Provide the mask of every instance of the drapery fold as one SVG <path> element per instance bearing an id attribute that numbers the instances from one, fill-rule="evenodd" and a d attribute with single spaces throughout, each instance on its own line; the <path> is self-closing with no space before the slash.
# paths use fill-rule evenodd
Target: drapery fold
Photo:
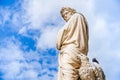
<path id="1" fill-rule="evenodd" d="M 64 47 L 65 47 L 70 44 L 74 44 L 76 48 L 78 48 L 81 53 L 82 51 L 82 53 L 87 55 L 88 49 L 88 29 L 86 21 L 83 15 L 79 14 L 80 13 L 75 13 L 70 19 L 62 28 L 59 32 L 57 38 L 57 42 L 56 46 L 57 44 L 57 49 L 60 50 Z"/>

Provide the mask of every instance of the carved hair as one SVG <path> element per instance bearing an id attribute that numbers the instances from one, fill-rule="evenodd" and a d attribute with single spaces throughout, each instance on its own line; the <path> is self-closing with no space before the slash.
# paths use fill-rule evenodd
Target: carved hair
<path id="1" fill-rule="evenodd" d="M 66 11 L 68 11 L 72 13 L 72 14 L 76 13 L 76 10 L 72 8 L 68 7 L 62 7 L 61 11 L 60 12 L 63 18 L 64 16 L 63 12 Z"/>

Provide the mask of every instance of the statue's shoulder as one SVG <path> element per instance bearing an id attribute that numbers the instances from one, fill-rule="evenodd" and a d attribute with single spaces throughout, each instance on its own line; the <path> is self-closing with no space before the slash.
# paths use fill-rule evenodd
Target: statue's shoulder
<path id="1" fill-rule="evenodd" d="M 71 22 L 76 21 L 76 20 L 84 18 L 84 16 L 80 13 L 74 13 L 70 19 L 69 19 L 68 23 Z"/>
<path id="2" fill-rule="evenodd" d="M 81 18 L 85 16 L 81 13 L 76 13 L 72 16 L 75 17 L 81 17 Z"/>

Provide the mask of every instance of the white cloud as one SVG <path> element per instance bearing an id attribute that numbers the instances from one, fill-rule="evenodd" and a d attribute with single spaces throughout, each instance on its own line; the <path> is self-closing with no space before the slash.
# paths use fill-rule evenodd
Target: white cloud
<path id="1" fill-rule="evenodd" d="M 38 48 L 42 49 L 46 50 L 44 49 L 55 48 L 56 47 L 56 43 L 55 45 L 57 33 L 59 28 L 58 27 L 54 28 L 52 27 L 48 27 L 46 28 L 45 28 L 41 34 L 40 38 L 36 41 L 38 41 L 37 46 Z"/>
<path id="2" fill-rule="evenodd" d="M 23 55 L 22 57 L 22 53 L 17 46 L 12 43 L 8 41 L 6 43 L 6 41 L 5 40 L 5 45 L 3 41 L 4 46 L 2 47 L 0 46 L 1 47 L 0 50 L 0 59 L 1 65 L 0 63 L 0 68 L 3 72 L 4 73 L 6 74 L 3 76 L 5 80 L 6 79 L 14 79 L 14 78 L 20 71 L 21 64 L 19 62 L 20 60 L 24 60 Z"/>
<path id="3" fill-rule="evenodd" d="M 36 0 L 28 0 L 30 1 L 25 1 L 24 5 L 23 6 L 24 10 L 25 8 L 25 18 L 27 15 L 28 21 L 26 21 L 31 23 L 31 26 L 28 27 L 34 29 L 39 29 L 43 23 L 46 19 L 47 18 L 50 16 L 48 15 L 55 11 L 52 10 L 55 8 L 53 8 L 54 4 L 52 2 L 53 5 L 49 4 L 49 2 L 46 3 L 46 1 Z"/>
<path id="4" fill-rule="evenodd" d="M 19 34 L 24 34 L 26 31 L 27 30 L 26 27 L 22 27 L 19 31 Z"/>
<path id="5" fill-rule="evenodd" d="M 86 2 L 85 0 L 79 0 L 81 1 L 77 0 L 75 1 L 71 0 L 67 1 L 68 0 L 64 1 L 66 0 L 55 0 L 57 1 L 51 0 L 47 1 L 35 0 L 25 0 L 23 6 L 24 11 L 25 9 L 24 20 L 25 18 L 24 22 L 26 22 L 30 23 L 29 28 L 36 29 L 42 28 L 42 26 L 46 20 L 51 20 L 48 18 L 53 18 L 49 16 L 51 16 L 55 15 L 56 17 L 60 16 L 60 11 L 61 7 L 65 6 L 69 6 L 74 8 L 78 10 L 78 11 L 82 10 L 80 11 L 86 13 L 84 14 L 88 14 L 92 13 L 93 10 L 94 12 L 94 0 L 90 0 Z"/>
<path id="6" fill-rule="evenodd" d="M 16 27 L 14 28 L 18 28 L 21 27 L 22 23 L 23 22 L 19 20 L 21 20 L 20 17 L 21 19 L 20 12 L 13 12 L 13 15 L 11 19 L 11 23 Z M 12 14 L 11 13 L 11 15 L 12 15 Z"/>
<path id="7" fill-rule="evenodd" d="M 24 52 L 20 50 L 18 45 L 20 44 L 15 44 L 11 41 L 7 39 L 7 43 L 6 41 L 2 42 L 5 44 L 5 47 L 0 46 L 1 47 L 0 50 L 0 61 L 1 65 L 0 63 L 0 68 L 4 74 L 3 77 L 3 79 L 6 79 L 4 80 L 9 79 L 15 79 L 20 78 L 18 77 L 22 78 L 26 77 L 24 76 L 20 77 L 20 76 L 24 74 L 25 74 L 27 78 L 28 77 L 30 78 L 30 76 L 32 79 L 33 74 L 37 76 L 35 73 L 38 73 L 34 71 L 34 66 L 35 65 L 32 65 L 26 62 L 26 60 L 23 55 L 24 55 Z M 29 69 L 30 67 L 31 65 L 33 68 Z M 24 70 L 25 67 L 27 70 Z M 31 76 L 29 75 L 31 74 Z M 29 76 L 27 76 L 28 74 Z"/>
<path id="8" fill-rule="evenodd" d="M 14 38 L 4 39 L 4 40 L 0 42 L 0 44 L 2 43 L 4 44 L 0 45 L 0 73 L 4 73 L 4 75 L 2 75 L 2 78 L 5 80 L 11 79 L 12 80 L 18 79 L 23 80 L 29 79 L 30 80 L 38 80 L 44 77 L 45 76 L 49 77 L 48 78 L 48 80 L 51 79 L 55 79 L 56 75 L 53 75 L 57 73 L 56 70 L 49 70 L 49 68 L 53 68 L 58 65 L 55 63 L 54 62 L 56 56 L 51 57 L 49 56 L 44 56 L 43 54 L 36 51 L 33 51 L 27 52 L 20 49 L 20 45 L 19 41 L 18 41 L 13 37 Z M 42 63 L 38 62 L 41 60 L 42 60 Z M 51 60 L 49 64 L 48 61 L 50 60 Z M 45 77 L 44 79 L 46 79 Z M 47 74 L 44 74 L 45 73 Z"/>
<path id="9" fill-rule="evenodd" d="M 21 18 L 22 20 L 22 16 L 19 14 L 23 13 L 19 10 L 18 12 L 16 9 L 11 9 L 15 7 L 9 8 L 11 7 L 0 7 L 0 27 L 8 27 L 14 31 L 19 31 L 19 30 L 22 26 L 23 24 Z M 15 6 L 16 6 L 16 5 L 15 4 Z"/>
<path id="10" fill-rule="evenodd" d="M 108 36 L 109 34 L 108 33 L 108 29 L 107 24 L 108 24 L 105 18 L 101 16 L 97 16 L 95 20 L 91 31 L 92 31 L 91 35 L 94 35 L 95 38 L 95 35 L 98 39 L 102 39 Z M 96 34 L 97 34 L 97 35 L 96 36 Z"/>
<path id="11" fill-rule="evenodd" d="M 0 6 L 0 21 L 3 26 L 7 20 L 8 22 L 10 19 L 10 12 L 8 8 L 1 8 Z"/>

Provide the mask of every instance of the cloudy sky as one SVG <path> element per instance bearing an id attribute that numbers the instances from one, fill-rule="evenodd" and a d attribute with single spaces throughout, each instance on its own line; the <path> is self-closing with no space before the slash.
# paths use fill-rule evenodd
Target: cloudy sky
<path id="1" fill-rule="evenodd" d="M 58 64 L 58 51 L 55 46 L 56 40 L 56 36 L 58 31 L 65 23 L 65 22 L 60 15 L 60 10 L 62 6 L 68 6 L 74 8 L 79 12 L 83 13 L 87 20 L 89 27 L 89 55 L 90 60 L 94 57 L 96 57 L 99 61 L 106 75 L 106 79 L 109 80 L 120 80 L 120 14 L 120 1 L 118 0 L 0 0 L 0 80 L 57 80 Z"/>

